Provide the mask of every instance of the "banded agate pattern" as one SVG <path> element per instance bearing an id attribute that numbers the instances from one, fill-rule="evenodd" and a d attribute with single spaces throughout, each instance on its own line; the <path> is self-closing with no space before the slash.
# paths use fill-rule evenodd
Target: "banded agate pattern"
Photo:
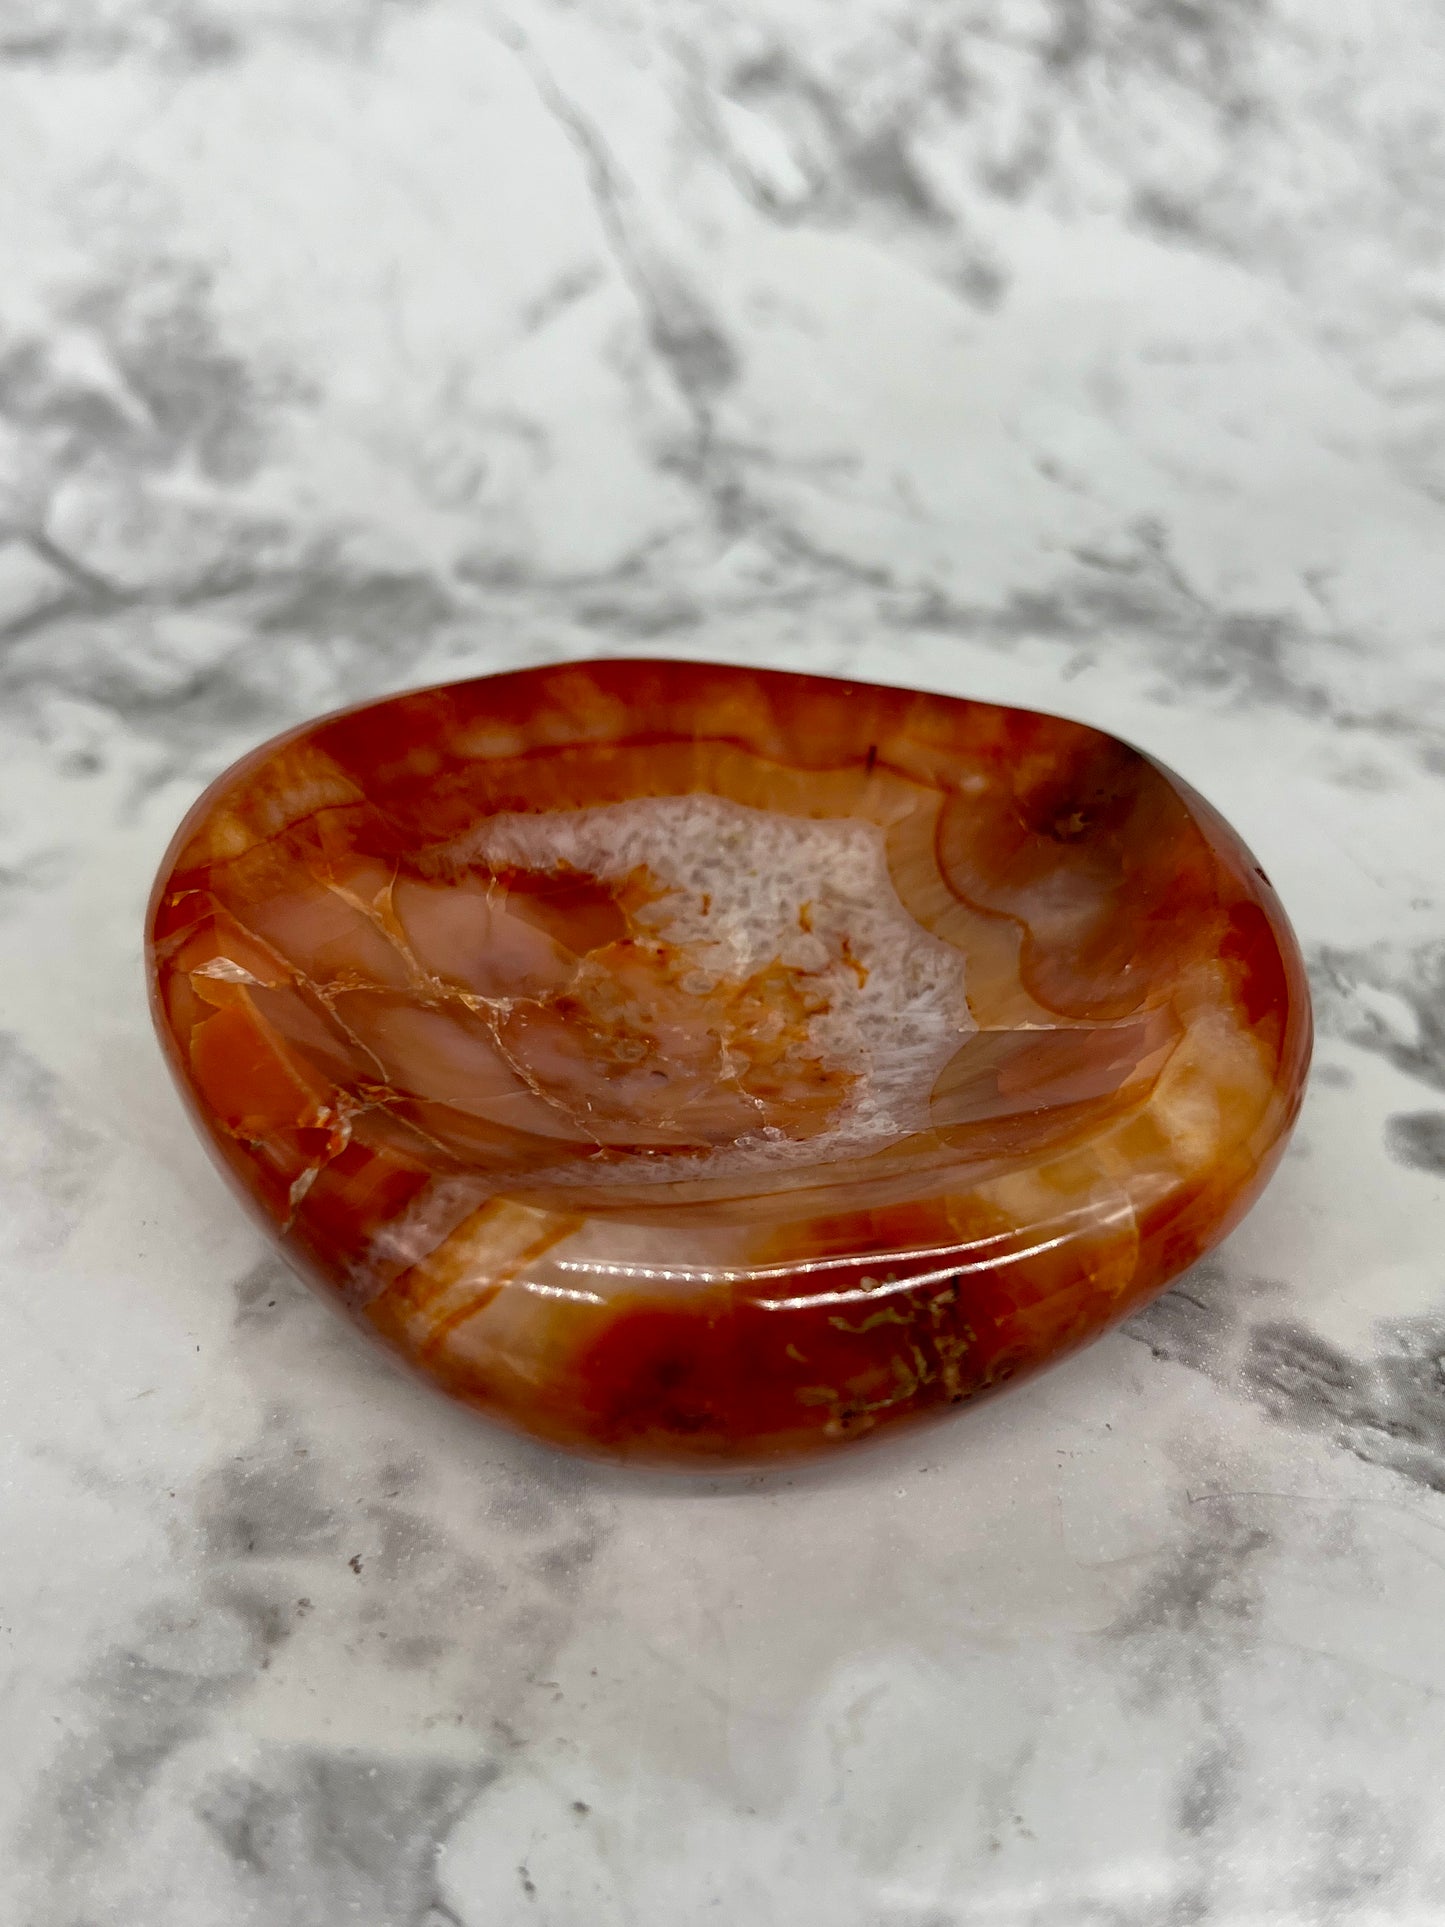
<path id="1" fill-rule="evenodd" d="M 1110 736 L 1051 716 L 854 683 L 710 665 L 615 661 L 547 667 L 406 694 L 325 719 L 259 749 L 215 782 L 178 831 L 151 898 L 147 949 L 156 1026 L 183 1094 L 219 1162 L 300 1271 L 376 1339 L 468 1406 L 562 1445 L 661 1464 L 754 1464 L 847 1442 L 981 1396 L 1089 1340 L 1155 1293 L 1235 1224 L 1270 1176 L 1298 1110 L 1310 1049 L 1310 1008 L 1297 945 L 1265 875 L 1223 821 L 1175 776 Z"/>

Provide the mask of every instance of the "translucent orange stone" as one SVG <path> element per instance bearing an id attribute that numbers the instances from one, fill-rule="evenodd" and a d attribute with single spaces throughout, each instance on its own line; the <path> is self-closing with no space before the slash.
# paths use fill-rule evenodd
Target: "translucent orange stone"
<path id="1" fill-rule="evenodd" d="M 856 1440 L 991 1391 L 1092 1338 L 1154 1294 L 1234 1225 L 1267 1180 L 1298 1110 L 1312 1031 L 1297 945 L 1263 872 L 1208 804 L 1146 756 L 1088 727 L 1028 712 L 847 682 L 706 665 L 621 661 L 544 668 L 409 694 L 334 716 L 264 746 L 218 779 L 180 828 L 152 895 L 148 953 L 155 1020 L 176 1077 L 213 1152 L 299 1270 L 365 1329 L 465 1404 L 565 1446 L 664 1464 L 756 1463 Z"/>

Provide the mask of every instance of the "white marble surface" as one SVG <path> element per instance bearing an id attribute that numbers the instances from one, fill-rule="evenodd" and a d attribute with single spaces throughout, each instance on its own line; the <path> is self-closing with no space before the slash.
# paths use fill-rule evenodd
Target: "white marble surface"
<path id="1" fill-rule="evenodd" d="M 1445 1921 L 1445 875 L 1445 23 L 1431 0 L 0 0 L 0 1922 L 25 1927 L 1409 1927 Z M 1294 915 L 1314 971 L 1322 1042 L 1301 1130 L 1280 1177 L 1238 1234 L 1131 1328 L 990 1409 L 834 1468 L 713 1489 L 604 1473 L 492 1435 L 392 1373 L 288 1278 L 221 1189 L 168 1086 L 144 1014 L 138 936 L 147 883 L 183 807 L 240 750 L 297 718 L 410 683 L 568 655 L 631 651 L 767 661 L 1062 709 L 1135 738 L 1201 786 L 1247 833 Z"/>

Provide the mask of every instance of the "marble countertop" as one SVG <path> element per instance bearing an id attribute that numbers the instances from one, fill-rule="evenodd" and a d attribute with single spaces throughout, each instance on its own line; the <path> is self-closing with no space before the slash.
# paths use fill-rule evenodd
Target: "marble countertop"
<path id="1" fill-rule="evenodd" d="M 84 0 L 0 4 L 0 1069 L 0 1923 L 29 1927 L 1415 1927 L 1445 1921 L 1445 873 L 1445 26 L 1422 0 Z M 399 1377 L 290 1278 L 226 1195 L 175 1101 L 146 1022 L 138 941 L 146 888 L 181 811 L 236 753 L 294 720 L 412 683 L 568 656 L 627 652 L 767 662 L 1062 710 L 1130 737 L 1182 772 L 1241 827 L 1283 894 L 1311 961 L 1321 1041 L 1301 1128 L 1276 1183 L 1225 1247 L 1121 1333 L 997 1404 L 904 1442 L 809 1472 L 698 1486 L 593 1469 L 491 1433 Z"/>

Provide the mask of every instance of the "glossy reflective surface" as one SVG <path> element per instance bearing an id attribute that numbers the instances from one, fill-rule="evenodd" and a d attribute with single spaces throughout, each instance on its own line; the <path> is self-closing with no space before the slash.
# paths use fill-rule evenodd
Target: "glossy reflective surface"
<path id="1" fill-rule="evenodd" d="M 1111 737 L 1049 716 L 857 684 L 697 665 L 614 662 L 544 668 L 406 695 L 327 719 L 263 748 L 218 780 L 180 829 L 151 901 L 150 956 L 156 1020 L 179 1081 L 221 1161 L 306 1275 L 371 1332 L 458 1399 L 561 1444 L 665 1463 L 751 1462 L 846 1442 L 985 1393 L 1089 1339 L 1155 1292 L 1234 1224 L 1266 1181 L 1297 1111 L 1310 1045 L 1309 1003 L 1296 946 L 1267 880 L 1225 824 L 1179 780 Z"/>

